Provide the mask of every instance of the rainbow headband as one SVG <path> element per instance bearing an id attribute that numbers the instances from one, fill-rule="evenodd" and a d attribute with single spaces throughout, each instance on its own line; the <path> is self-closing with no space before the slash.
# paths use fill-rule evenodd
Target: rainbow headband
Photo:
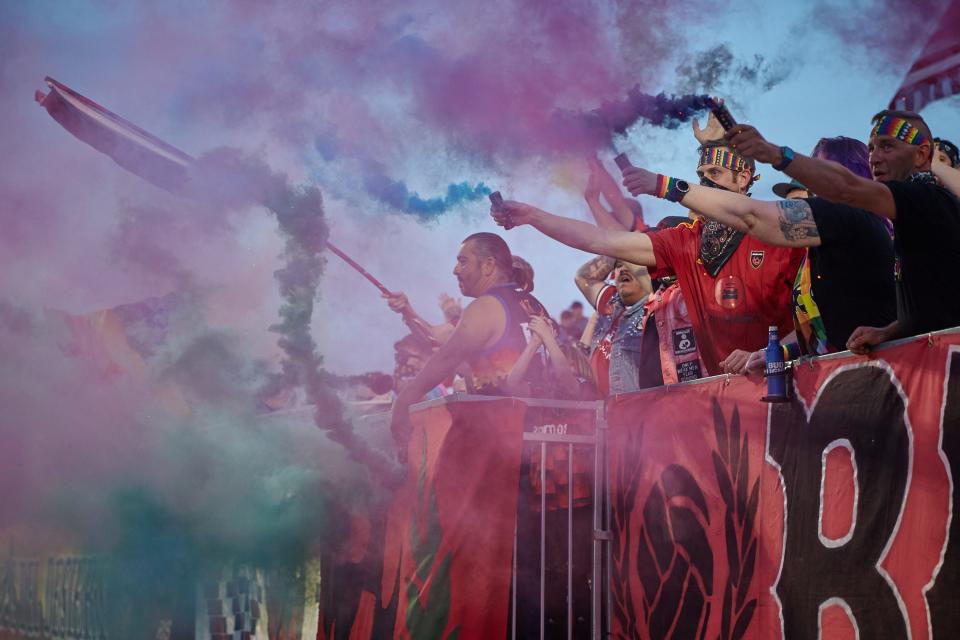
<path id="1" fill-rule="evenodd" d="M 746 160 L 741 156 L 723 147 L 710 147 L 702 150 L 700 157 L 699 166 L 708 165 L 716 165 L 736 172 L 740 172 L 746 168 Z"/>
<path id="2" fill-rule="evenodd" d="M 876 123 L 871 133 L 871 137 L 882 136 L 889 136 L 895 138 L 912 145 L 918 146 L 928 141 L 921 131 L 906 120 L 895 116 L 885 116 Z"/>

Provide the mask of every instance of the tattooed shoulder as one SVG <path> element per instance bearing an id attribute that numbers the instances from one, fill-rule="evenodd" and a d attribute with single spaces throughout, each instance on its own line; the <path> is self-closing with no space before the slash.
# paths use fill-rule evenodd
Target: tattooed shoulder
<path id="1" fill-rule="evenodd" d="M 785 239 L 791 241 L 799 241 L 809 238 L 819 238 L 819 232 L 812 214 L 812 210 L 809 204 L 803 200 L 784 200 L 777 203 L 779 211 L 778 220 L 781 231 Z"/>

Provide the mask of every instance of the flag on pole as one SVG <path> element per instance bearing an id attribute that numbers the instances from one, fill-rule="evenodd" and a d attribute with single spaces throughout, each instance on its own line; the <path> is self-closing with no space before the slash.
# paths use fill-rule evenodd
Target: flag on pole
<path id="1" fill-rule="evenodd" d="M 50 90 L 47 94 L 37 90 L 34 98 L 58 122 L 74 136 L 110 157 L 121 166 L 158 187 L 174 192 L 181 192 L 186 184 L 189 167 L 195 161 L 192 157 L 50 77 L 44 79 Z"/>
<path id="2" fill-rule="evenodd" d="M 960 94 L 960 0 L 952 0 L 939 22 L 939 26 L 928 41 L 901 84 L 890 104 L 890 108 L 911 110 L 919 112 L 928 104 L 940 99 Z"/>

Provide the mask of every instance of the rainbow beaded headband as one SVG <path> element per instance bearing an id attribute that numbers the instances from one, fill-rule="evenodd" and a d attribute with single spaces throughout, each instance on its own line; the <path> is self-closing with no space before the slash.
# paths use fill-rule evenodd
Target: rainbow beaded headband
<path id="1" fill-rule="evenodd" d="M 920 130 L 905 119 L 893 116 L 886 116 L 877 121 L 871 133 L 871 137 L 882 136 L 889 136 L 895 138 L 912 145 L 918 146 L 928 141 Z"/>
<path id="2" fill-rule="evenodd" d="M 738 172 L 746 169 L 746 160 L 741 156 L 729 150 L 722 147 L 710 147 L 702 150 L 700 157 L 699 166 L 708 165 L 715 165 Z"/>
<path id="3" fill-rule="evenodd" d="M 722 147 L 710 147 L 702 150 L 700 156 L 700 161 L 698 166 L 709 165 L 715 165 L 738 172 L 748 169 L 747 162 L 744 157 Z M 751 182 L 757 182 L 760 178 L 759 174 L 754 174 L 751 178 Z"/>

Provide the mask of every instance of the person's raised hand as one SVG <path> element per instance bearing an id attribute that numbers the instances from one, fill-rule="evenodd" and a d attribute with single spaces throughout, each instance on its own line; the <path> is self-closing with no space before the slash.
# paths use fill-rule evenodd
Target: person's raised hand
<path id="1" fill-rule="evenodd" d="M 609 200 L 610 193 L 611 194 L 620 192 L 620 187 L 615 179 L 599 159 L 594 157 L 591 162 L 591 171 L 595 176 L 601 192 L 607 195 Z"/>
<path id="2" fill-rule="evenodd" d="M 736 349 L 729 354 L 724 360 L 719 363 L 724 373 L 735 374 L 742 374 L 746 372 L 746 366 L 752 352 Z"/>
<path id="3" fill-rule="evenodd" d="M 409 302 L 407 297 L 402 291 L 389 294 L 382 294 L 382 297 L 386 299 L 389 307 L 393 311 L 399 313 L 404 313 L 409 307 Z"/>
<path id="4" fill-rule="evenodd" d="M 692 119 L 693 134 L 699 143 L 703 144 L 708 141 L 723 139 L 725 131 L 719 121 L 712 112 L 709 112 L 705 129 L 701 129 L 698 118 Z"/>
<path id="5" fill-rule="evenodd" d="M 598 162 L 595 158 L 591 158 L 587 163 L 589 174 L 587 184 L 584 190 L 584 197 L 587 202 L 591 202 L 598 201 L 601 193 L 601 178 L 598 167 Z"/>
<path id="6" fill-rule="evenodd" d="M 539 349 L 544 343 L 543 338 L 537 333 L 531 331 L 530 338 L 528 342 L 528 346 L 534 350 Z"/>
<path id="7" fill-rule="evenodd" d="M 439 306 L 444 315 L 448 319 L 455 318 L 460 316 L 462 312 L 462 307 L 461 300 L 452 297 L 445 293 L 441 293 L 438 299 Z"/>
<path id="8" fill-rule="evenodd" d="M 656 195 L 657 183 L 657 174 L 651 172 L 639 167 L 630 167 L 623 171 L 623 184 L 633 196 L 644 195 Z"/>
<path id="9" fill-rule="evenodd" d="M 490 213 L 497 225 L 507 229 L 524 224 L 529 223 L 536 208 L 526 204 L 514 201 L 504 201 L 501 207 L 491 206 Z"/>
<path id="10" fill-rule="evenodd" d="M 739 154 L 765 164 L 778 164 L 781 160 L 781 152 L 779 147 L 767 141 L 754 126 L 744 124 L 737 124 L 729 131 L 724 136 L 731 148 Z"/>
<path id="11" fill-rule="evenodd" d="M 529 326 L 532 333 L 543 341 L 545 341 L 555 337 L 553 326 L 544 318 L 540 316 L 532 316 L 529 321 Z"/>

